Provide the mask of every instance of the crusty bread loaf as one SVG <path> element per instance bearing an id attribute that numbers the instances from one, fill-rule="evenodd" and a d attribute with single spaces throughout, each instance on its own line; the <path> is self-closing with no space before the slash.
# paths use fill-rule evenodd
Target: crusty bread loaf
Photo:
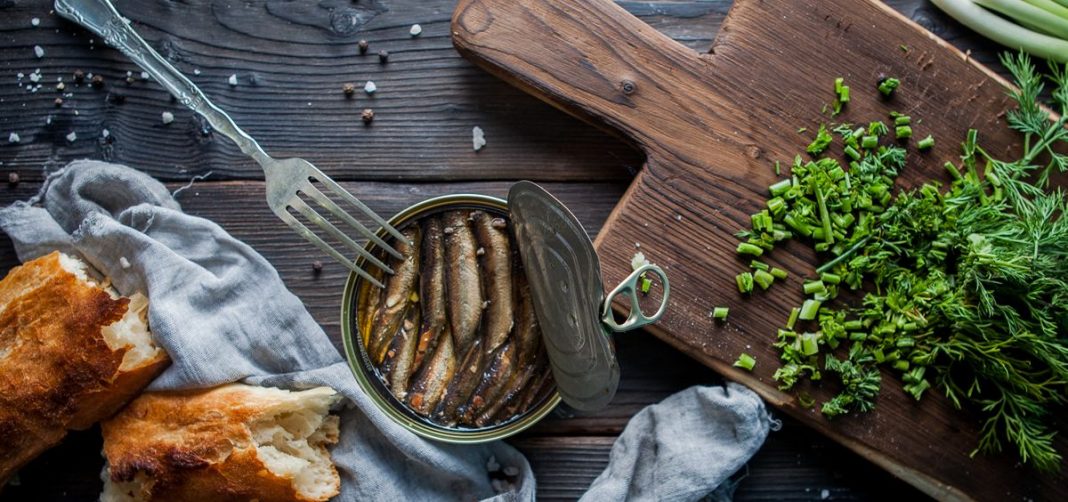
<path id="1" fill-rule="evenodd" d="M 107 465 L 102 475 L 105 485 L 101 502 L 154 501 L 325 501 L 339 493 L 340 479 L 325 446 L 338 442 L 339 418 L 328 413 L 339 397 L 331 388 L 324 387 L 292 392 L 281 389 L 232 384 L 208 390 L 181 392 L 149 392 L 138 397 L 116 416 L 102 424 Z"/>
<path id="2" fill-rule="evenodd" d="M 112 414 L 142 389 L 170 363 L 167 354 L 153 343 L 147 324 L 147 301 L 141 294 L 131 298 L 118 297 L 104 282 L 92 279 L 87 266 L 76 258 L 55 252 L 14 268 L 0 283 L 0 488 L 16 470 L 43 451 L 58 443 L 69 429 L 83 429 Z"/>

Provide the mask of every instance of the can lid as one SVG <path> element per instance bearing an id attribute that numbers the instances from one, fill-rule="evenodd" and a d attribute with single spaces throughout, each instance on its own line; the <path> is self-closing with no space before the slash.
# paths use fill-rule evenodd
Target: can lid
<path id="1" fill-rule="evenodd" d="M 578 410 L 593 411 L 605 407 L 614 396 L 619 382 L 620 372 L 613 347 L 600 316 L 604 293 L 598 259 L 591 240 L 575 216 L 558 200 L 533 182 L 521 181 L 510 189 L 508 201 L 521 259 L 530 285 L 532 298 L 558 390 L 565 403 Z"/>

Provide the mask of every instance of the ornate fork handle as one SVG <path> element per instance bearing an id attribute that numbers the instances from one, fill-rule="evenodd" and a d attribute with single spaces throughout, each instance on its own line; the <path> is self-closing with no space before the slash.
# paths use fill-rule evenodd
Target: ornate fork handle
<path id="1" fill-rule="evenodd" d="M 234 141 L 244 153 L 264 166 L 269 157 L 252 137 L 239 128 L 227 114 L 208 100 L 201 90 L 162 57 L 130 27 L 129 22 L 119 14 L 110 0 L 56 0 L 54 7 L 58 14 L 85 27 L 100 36 L 110 45 L 118 49 L 144 70 L 182 103 L 205 118 L 213 128 Z"/>

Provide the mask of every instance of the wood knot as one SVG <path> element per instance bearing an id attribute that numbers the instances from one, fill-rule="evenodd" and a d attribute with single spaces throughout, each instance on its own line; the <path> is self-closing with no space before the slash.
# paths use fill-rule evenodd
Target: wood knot
<path id="1" fill-rule="evenodd" d="M 633 81 L 629 80 L 623 80 L 621 83 L 621 90 L 624 95 L 630 95 L 634 93 L 637 89 L 636 85 Z"/>

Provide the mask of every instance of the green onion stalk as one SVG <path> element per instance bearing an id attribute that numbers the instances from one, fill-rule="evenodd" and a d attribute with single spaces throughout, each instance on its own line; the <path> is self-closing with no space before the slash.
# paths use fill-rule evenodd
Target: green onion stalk
<path id="1" fill-rule="evenodd" d="M 973 30 L 994 41 L 1011 48 L 1022 50 L 1040 58 L 1068 64 L 1068 3 L 1063 0 L 931 0 L 934 4 L 947 14 Z"/>

